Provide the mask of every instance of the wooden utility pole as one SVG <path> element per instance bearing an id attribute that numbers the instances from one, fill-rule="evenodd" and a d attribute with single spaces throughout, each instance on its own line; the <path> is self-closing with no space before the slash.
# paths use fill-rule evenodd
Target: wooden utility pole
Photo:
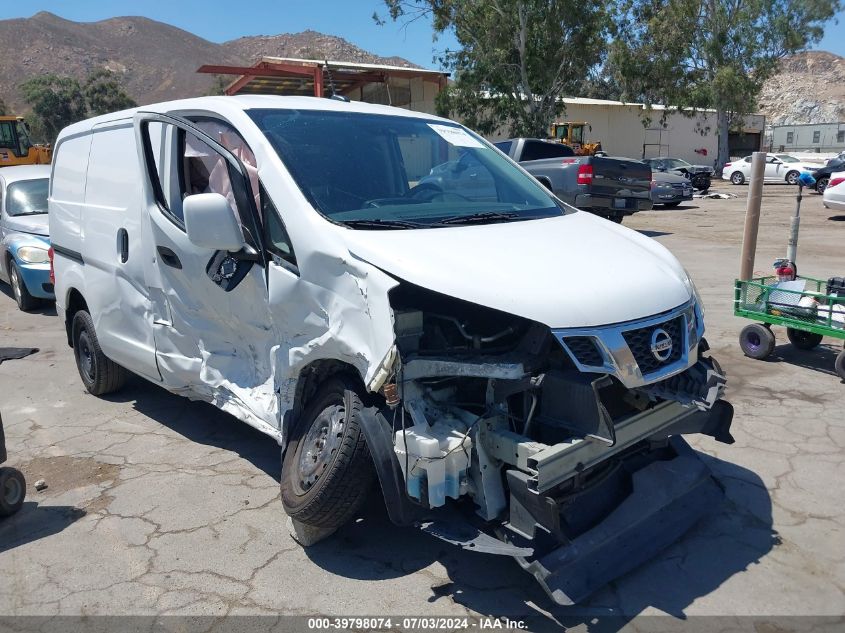
<path id="1" fill-rule="evenodd" d="M 740 280 L 748 280 L 753 277 L 753 273 L 757 242 L 765 165 L 767 156 L 767 152 L 754 152 L 752 158 L 751 175 L 746 210 L 746 214 L 742 247 Z"/>

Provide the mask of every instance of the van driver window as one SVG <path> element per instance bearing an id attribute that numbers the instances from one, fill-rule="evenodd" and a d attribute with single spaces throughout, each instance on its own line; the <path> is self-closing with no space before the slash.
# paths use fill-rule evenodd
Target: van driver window
<path id="1" fill-rule="evenodd" d="M 221 121 L 202 119 L 194 122 L 197 127 L 223 146 L 239 159 L 245 168 L 250 181 L 250 185 L 258 211 L 263 215 L 261 205 L 257 163 L 254 153 L 237 131 L 229 125 Z"/>
<path id="2" fill-rule="evenodd" d="M 182 157 L 183 173 L 182 199 L 189 195 L 208 193 L 219 193 L 227 199 L 233 211 L 242 223 L 235 200 L 234 194 L 226 160 L 204 142 L 189 133 L 185 133 Z"/>

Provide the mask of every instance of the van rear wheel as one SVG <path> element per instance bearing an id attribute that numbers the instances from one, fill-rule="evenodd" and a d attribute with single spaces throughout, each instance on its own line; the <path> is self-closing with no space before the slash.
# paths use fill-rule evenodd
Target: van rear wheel
<path id="1" fill-rule="evenodd" d="M 107 358 L 101 350 L 90 314 L 83 310 L 79 310 L 74 316 L 72 324 L 72 335 L 74 354 L 79 374 L 87 390 L 93 395 L 98 396 L 114 392 L 121 388 L 127 379 L 127 370 Z"/>
<path id="2" fill-rule="evenodd" d="M 327 380 L 318 390 L 295 425 L 283 459 L 281 481 L 281 496 L 284 509 L 290 517 L 304 524 L 318 528 L 336 529 L 353 517 L 363 503 L 374 479 L 375 472 L 360 424 L 360 417 L 363 406 L 355 381 L 348 376 L 338 375 Z"/>

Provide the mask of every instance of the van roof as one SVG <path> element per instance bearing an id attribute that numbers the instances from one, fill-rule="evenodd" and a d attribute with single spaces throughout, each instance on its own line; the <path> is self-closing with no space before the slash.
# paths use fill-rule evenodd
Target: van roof
<path id="1" fill-rule="evenodd" d="M 45 178 L 50 178 L 51 165 L 19 165 L 17 166 L 11 166 L 0 168 L 0 175 L 7 184 L 18 181 Z"/>
<path id="2" fill-rule="evenodd" d="M 208 96 L 151 104 L 95 117 L 73 124 L 63 129 L 59 138 L 85 132 L 99 124 L 129 118 L 139 111 L 162 112 L 177 110 L 210 110 L 224 115 L 231 112 L 263 108 L 296 109 L 364 113 L 420 118 L 441 121 L 447 120 L 431 114 L 390 106 L 354 101 L 348 102 L 334 99 L 303 96 L 247 95 L 235 96 Z"/>

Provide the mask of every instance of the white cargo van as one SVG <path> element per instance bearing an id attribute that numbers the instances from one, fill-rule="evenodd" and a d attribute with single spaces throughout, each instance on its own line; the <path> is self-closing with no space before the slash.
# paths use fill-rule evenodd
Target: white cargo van
<path id="1" fill-rule="evenodd" d="M 491 144 L 452 121 L 395 108 L 312 97 L 209 97 L 154 105 L 84 121 L 64 129 L 56 143 L 49 202 L 56 298 L 84 385 L 95 396 L 117 390 L 129 371 L 174 392 L 210 402 L 273 437 L 282 445 L 281 502 L 297 526 L 330 533 L 352 517 L 377 476 L 391 518 L 397 525 L 414 525 L 461 547 L 516 557 L 560 604 L 575 602 L 675 540 L 720 499 L 719 487 L 679 434 L 700 432 L 730 443 L 731 406 L 721 399 L 725 378 L 706 352 L 702 306 L 687 273 L 663 246 L 634 231 L 566 206 Z"/>

